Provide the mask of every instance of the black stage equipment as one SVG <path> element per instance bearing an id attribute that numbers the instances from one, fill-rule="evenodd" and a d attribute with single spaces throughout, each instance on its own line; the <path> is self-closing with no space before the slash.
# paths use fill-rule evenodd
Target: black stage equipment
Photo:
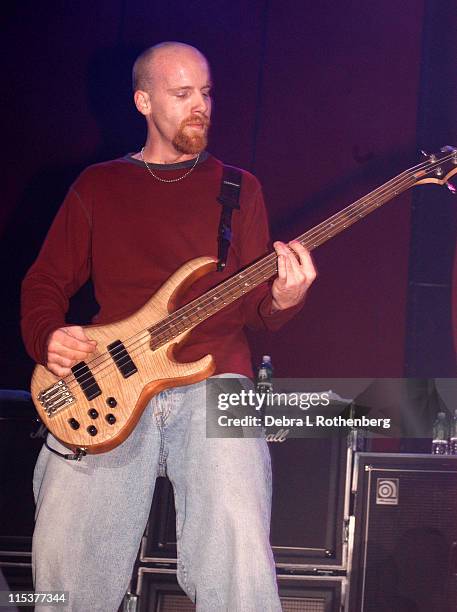
<path id="1" fill-rule="evenodd" d="M 355 527 L 352 563 L 348 573 L 350 585 L 349 610 L 361 612 L 454 612 L 457 608 L 457 457 L 443 457 L 427 455 L 410 455 L 375 453 L 356 454 L 352 489 L 355 496 Z"/>

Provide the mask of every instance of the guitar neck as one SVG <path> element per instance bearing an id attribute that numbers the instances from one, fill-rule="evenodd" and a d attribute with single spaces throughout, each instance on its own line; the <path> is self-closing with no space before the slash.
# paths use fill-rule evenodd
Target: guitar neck
<path id="1" fill-rule="evenodd" d="M 267 281 L 277 273 L 277 256 L 275 252 L 271 252 L 205 293 L 171 314 L 148 330 L 151 335 L 151 348 L 158 348 L 184 332 L 188 331 L 263 283 Z M 396 196 L 412 187 L 425 172 L 422 168 L 423 164 L 419 165 L 407 170 L 296 238 L 305 247 L 311 251 L 354 224 Z"/>

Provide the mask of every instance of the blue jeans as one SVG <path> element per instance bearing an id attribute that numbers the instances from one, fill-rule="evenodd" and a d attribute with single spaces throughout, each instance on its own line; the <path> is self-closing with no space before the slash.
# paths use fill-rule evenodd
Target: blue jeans
<path id="1" fill-rule="evenodd" d="M 43 447 L 35 467 L 34 490 L 37 507 L 33 549 L 34 580 L 36 591 L 59 590 L 70 591 L 70 612 L 116 612 L 126 590 L 148 517 L 157 476 L 167 474 L 174 488 L 177 521 L 178 581 L 185 592 L 195 602 L 198 612 L 276 612 L 281 610 L 269 537 L 271 501 L 271 469 L 269 452 L 264 438 L 206 438 L 205 382 L 163 391 L 149 403 L 135 429 L 125 442 L 106 454 L 85 456 L 80 462 L 66 461 Z M 49 434 L 48 444 L 61 452 L 69 451 Z"/>

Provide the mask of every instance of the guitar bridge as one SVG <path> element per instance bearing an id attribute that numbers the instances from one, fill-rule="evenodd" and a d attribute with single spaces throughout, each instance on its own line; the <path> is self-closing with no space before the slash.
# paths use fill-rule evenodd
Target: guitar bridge
<path id="1" fill-rule="evenodd" d="M 75 402 L 75 398 L 68 389 L 67 385 L 65 384 L 63 380 L 59 380 L 57 383 L 39 393 L 37 399 L 43 407 L 48 417 L 51 417 L 61 410 L 65 407 Z"/>

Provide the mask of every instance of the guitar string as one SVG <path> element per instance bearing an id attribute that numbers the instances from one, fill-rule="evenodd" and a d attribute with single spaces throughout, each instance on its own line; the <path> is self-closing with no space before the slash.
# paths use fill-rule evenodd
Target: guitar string
<path id="1" fill-rule="evenodd" d="M 333 218 L 340 215 L 345 211 L 347 212 L 347 209 L 342 210 L 344 211 L 340 211 L 334 215 L 318 226 L 317 226 L 310 231 L 315 233 L 319 231 L 321 225 L 325 224 L 328 225 L 328 222 Z M 165 324 L 161 327 L 167 326 L 168 327 L 173 324 L 172 320 L 173 316 L 179 311 L 174 312 L 169 315 L 159 323 Z M 155 325 L 153 325 L 147 329 L 153 330 L 160 333 L 160 326 L 158 330 Z M 121 347 L 118 352 L 114 351 L 113 350 L 112 355 L 115 356 L 122 351 Z M 134 336 L 130 338 L 129 338 L 124 342 L 124 346 L 126 346 L 126 342 L 133 339 L 135 337 Z M 217 290 L 219 288 L 220 290 L 220 285 L 211 289 Z M 357 201 L 357 202 L 353 204 L 356 204 L 360 201 Z M 189 306 L 187 305 L 182 308 Z M 369 195 L 371 195 L 375 192 L 371 192 L 373 193 Z M 310 238 L 312 234 L 311 232 L 310 236 Z"/>
<path id="2" fill-rule="evenodd" d="M 337 217 L 343 216 L 343 213 L 348 213 L 349 209 L 359 205 L 362 201 L 374 195 L 378 196 L 381 192 L 381 188 L 379 188 L 372 192 L 363 198 L 362 198 L 345 209 L 336 213 L 331 217 L 327 219 L 317 226 L 313 228 L 298 238 L 303 240 L 308 239 L 314 237 L 314 234 L 318 234 L 323 227 L 331 225 L 328 222 Z M 163 323 L 163 328 L 165 325 L 168 327 L 172 320 L 175 315 L 181 315 L 181 309 L 170 314 L 167 318 L 162 320 L 157 324 Z M 221 285 L 226 285 L 224 284 L 231 279 L 227 279 L 224 283 L 213 288 L 207 292 L 206 296 L 214 297 L 209 293 L 212 292 L 217 293 L 222 288 Z M 236 274 L 241 274 L 244 272 L 247 276 L 250 266 L 239 273 Z M 411 169 L 417 172 L 421 165 L 428 165 L 424 163 Z M 154 325 L 147 329 L 157 332 L 157 327 Z M 268 257 L 268 255 L 263 257 L 258 263 L 264 262 Z M 354 216 L 342 220 L 347 221 L 353 220 Z M 387 184 L 382 186 L 384 192 L 389 190 L 385 188 Z M 398 177 L 389 182 L 395 181 L 400 182 L 397 180 L 401 175 Z M 182 307 L 184 309 L 194 302 L 191 303 Z M 442 163 L 445 160 L 443 159 L 439 161 Z M 359 211 L 357 211 L 357 215 L 360 215 Z M 200 301 L 200 297 L 195 300 Z M 203 300 L 199 303 L 202 304 Z M 275 255 L 273 252 L 271 255 Z M 254 263 L 250 265 L 255 265 Z M 344 222 L 343 225 L 344 228 Z M 331 228 L 328 229 L 331 230 Z"/>
<path id="3" fill-rule="evenodd" d="M 297 239 L 303 241 L 313 236 L 313 234 L 318 234 L 321 228 L 329 226 L 329 221 L 333 218 L 345 216 L 349 212 L 353 213 L 357 206 L 366 214 L 371 211 L 366 210 L 371 207 L 373 202 L 376 198 L 373 198 L 374 195 L 378 196 L 386 194 L 391 186 L 395 186 L 399 188 L 405 187 L 400 184 L 405 182 L 404 179 L 414 179 L 414 182 L 409 186 L 413 186 L 416 181 L 417 177 L 411 176 L 404 176 L 416 172 L 416 173 L 428 165 L 432 166 L 438 166 L 454 156 L 452 153 L 448 158 L 443 158 L 434 162 L 425 162 L 405 171 L 396 177 L 355 202 L 344 209 L 336 213 L 330 217 L 301 236 Z M 151 337 L 151 333 L 155 332 L 155 336 L 154 339 L 160 339 L 161 329 L 165 329 L 169 331 L 170 327 L 174 325 L 173 320 L 174 321 L 182 317 L 182 310 L 190 310 L 189 314 L 192 316 L 191 309 L 193 302 L 191 302 L 174 313 L 172 313 L 157 323 L 157 324 L 150 327 L 147 334 L 144 334 L 145 330 L 142 331 L 143 336 L 139 338 L 135 342 L 128 344 L 129 340 L 133 340 L 135 336 L 125 341 L 124 345 L 126 349 L 138 343 L 138 342 L 149 341 Z M 251 264 L 247 270 L 246 268 L 243 272 L 247 273 L 252 266 L 254 266 L 254 273 L 259 276 L 258 272 L 264 272 L 265 268 L 269 268 L 273 261 L 273 259 L 276 259 L 275 253 L 271 253 L 258 262 L 262 264 L 255 269 L 255 264 Z M 93 363 L 92 369 L 102 365 L 104 361 L 109 361 L 111 366 L 115 365 L 111 360 L 108 354 L 105 353 L 100 355 L 89 363 Z M 357 221 L 360 217 L 364 216 L 358 210 L 357 213 L 356 218 L 347 216 L 342 219 L 342 223 L 334 225 L 331 229 L 335 230 L 342 226 L 343 229 L 351 220 Z M 229 281 L 232 280 L 238 281 L 237 277 L 239 273 L 233 277 L 232 277 L 223 283 L 225 289 L 230 284 Z M 262 278 L 266 275 L 261 274 L 261 278 L 254 279 L 255 286 L 262 282 Z M 221 289 L 221 285 L 215 287 L 207 293 L 207 297 L 210 292 L 216 292 Z M 195 301 L 199 302 L 198 310 L 202 309 L 202 305 L 204 301 L 197 298 Z M 231 297 L 230 303 L 245 293 L 242 291 L 239 296 Z M 191 323 L 191 328 L 194 327 L 200 323 L 201 319 L 199 321 Z M 178 331 L 178 335 L 182 334 L 187 329 L 185 328 Z M 79 384 L 85 382 L 82 376 L 79 383 L 75 381 L 75 384 Z M 87 373 L 86 382 L 91 376 L 91 372 Z M 172 340 L 176 335 L 165 339 L 165 341 Z M 212 298 L 206 301 L 210 303 L 213 302 L 213 296 L 209 296 Z M 99 374 L 100 370 L 97 371 L 93 370 L 92 374 Z M 129 360 L 129 355 L 125 354 L 125 359 Z M 274 273 L 274 269 L 270 271 L 270 275 Z M 94 363 L 97 359 L 99 361 L 98 365 Z M 376 206 L 379 206 L 380 202 L 377 202 Z M 362 202 L 364 207 L 359 206 Z M 308 245 L 308 248 L 312 247 L 312 245 Z M 113 350 L 113 355 L 117 355 L 116 354 Z M 160 344 L 156 348 L 160 348 Z M 117 354 L 123 349 L 121 348 Z M 103 360 L 100 362 L 100 357 Z M 120 360 L 118 365 L 121 365 Z M 141 334 L 136 334 L 137 336 Z"/>
<path id="4" fill-rule="evenodd" d="M 427 173 L 438 167 L 450 159 L 455 158 L 455 154 L 454 153 L 433 162 L 427 161 L 423 162 L 403 172 L 376 189 L 330 217 L 300 236 L 296 240 L 302 242 L 310 241 L 307 247 L 311 250 L 317 245 L 312 243 L 321 238 L 330 238 L 346 226 L 355 222 L 360 218 L 378 207 L 381 203 L 379 198 L 389 194 L 390 198 L 396 195 L 394 188 L 403 191 L 417 182 L 417 177 L 413 175 L 429 166 Z M 157 340 L 164 329 L 169 330 L 182 315 L 185 310 L 188 317 L 193 317 L 192 306 L 195 302 L 199 302 L 198 308 L 193 307 L 194 312 L 203 309 L 205 300 L 196 299 L 150 327 L 148 331 L 144 330 L 125 340 L 124 347 L 129 349 L 136 344 L 141 343 L 140 346 L 151 340 L 151 334 L 154 334 L 153 340 Z M 256 264 L 252 264 L 247 268 L 207 292 L 206 297 L 207 304 L 214 303 L 214 296 L 209 294 L 226 289 L 231 285 L 238 286 L 239 274 L 249 275 L 250 270 L 252 276 L 258 276 L 249 284 L 256 286 L 261 283 L 268 269 L 270 277 L 274 272 L 274 268 L 270 271 L 273 261 L 277 258 L 274 252 L 267 255 Z M 100 374 L 107 366 L 99 369 L 107 360 L 112 368 L 117 365 L 110 359 L 124 350 L 120 348 L 117 352 L 101 354 L 85 364 L 92 369 L 87 375 L 86 382 L 93 374 L 100 378 Z M 79 382 L 75 380 L 68 383 L 67 388 L 77 386 L 85 382 L 82 376 Z M 320 233 L 322 229 L 336 233 L 327 236 Z M 331 219 L 341 218 L 341 222 L 331 225 Z M 192 328 L 199 324 L 201 320 L 191 323 Z M 230 303 L 245 293 L 242 291 L 240 295 L 231 299 Z M 178 331 L 178 336 L 188 330 L 184 329 Z M 129 354 L 125 354 L 125 360 L 129 360 Z M 414 180 L 408 187 L 408 181 Z M 138 349 L 132 349 L 130 353 L 134 352 Z M 69 374 L 66 378 L 73 377 Z M 165 341 L 173 339 L 173 336 Z"/>
<path id="5" fill-rule="evenodd" d="M 363 208 L 359 207 L 365 214 L 368 214 L 368 209 L 370 205 L 370 198 L 374 201 L 373 195 L 376 194 L 377 196 L 381 195 L 381 191 L 388 192 L 389 183 L 395 184 L 404 183 L 404 181 L 402 177 L 407 178 L 414 178 L 414 182 L 410 185 L 412 186 L 416 181 L 416 177 L 404 177 L 405 174 L 409 174 L 411 172 L 417 172 L 420 168 L 420 166 L 428 166 L 427 162 L 423 162 L 423 163 L 416 166 L 409 170 L 405 171 L 379 188 L 378 188 L 366 196 L 357 201 L 341 211 L 332 216 L 334 217 L 343 216 L 343 213 L 347 215 L 349 209 L 355 209 L 357 205 L 363 202 L 364 204 Z M 127 341 L 124 345 L 127 348 L 144 340 L 150 340 L 150 333 L 156 332 L 155 339 L 160 341 L 160 329 L 166 328 L 169 332 L 170 327 L 174 325 L 173 321 L 178 320 L 183 314 L 181 309 L 173 313 L 164 319 L 161 320 L 156 326 L 152 326 L 149 330 L 148 335 L 144 335 L 143 337 L 138 339 L 135 343 L 126 345 Z M 261 268 L 268 268 L 272 262 L 273 258 L 275 258 L 275 254 L 273 253 L 270 255 L 273 257 L 268 256 L 264 257 L 261 261 L 263 266 L 258 266 L 257 269 L 254 269 L 254 273 L 258 275 L 259 270 L 262 271 Z M 358 210 L 357 218 L 345 216 L 347 217 L 343 219 L 342 227 L 344 229 L 346 221 L 346 226 L 352 219 L 356 221 L 363 216 Z M 304 240 L 311 237 L 313 233 L 315 234 L 318 229 L 320 229 L 318 225 L 314 228 L 306 233 L 298 239 Z M 262 279 L 266 275 L 262 274 L 260 279 L 253 279 L 256 287 Z M 332 217 L 324 221 L 320 226 L 328 226 L 329 222 Z M 239 296 L 230 296 L 232 302 L 246 292 L 241 292 Z M 440 161 L 434 162 L 436 166 L 446 161 L 443 157 Z M 185 327 L 184 329 L 179 330 L 177 336 L 187 331 Z M 192 305 L 192 301 L 191 303 L 183 307 L 183 311 L 185 309 L 189 310 L 188 307 Z M 201 319 L 199 321 L 192 323 L 192 327 L 195 327 L 199 323 Z M 200 305 L 198 309 L 202 308 L 201 304 L 204 302 L 197 298 L 197 301 L 199 301 Z M 175 335 L 168 338 L 165 337 L 165 341 L 172 340 Z M 94 362 L 98 359 L 100 362 L 100 357 L 104 358 L 103 354 L 93 360 Z M 215 292 L 220 290 L 221 286 L 213 288 Z M 86 381 L 91 376 L 91 372 L 87 373 Z M 127 353 L 125 356 L 125 360 L 129 360 L 129 356 Z M 102 362 L 95 365 L 95 367 L 102 365 L 103 359 Z M 77 384 L 85 382 L 82 378 Z M 270 271 L 270 275 L 274 273 L 274 268 Z M 115 365 L 110 359 L 110 365 Z M 95 374 L 99 374 L 100 370 L 97 372 L 92 372 Z M 122 366 L 121 360 L 117 363 Z M 316 246 L 318 245 L 308 245 L 308 247 Z M 455 155 L 450 155 L 451 159 Z M 396 186 L 400 188 L 400 185 L 394 185 Z M 338 224 L 334 227 L 338 228 Z M 327 236 L 326 239 L 330 237 L 332 236 Z M 133 335 L 132 339 L 136 337 Z M 160 344 L 159 345 L 154 348 L 158 348 Z M 380 202 L 376 205 L 379 206 Z M 210 303 L 213 301 L 211 298 Z M 405 187 L 402 184 L 401 187 Z M 350 211 L 354 213 L 354 210 Z M 271 261 L 265 261 L 269 259 Z"/>
<path id="6" fill-rule="evenodd" d="M 368 200 L 370 199 L 374 200 L 373 195 L 377 196 L 381 195 L 381 188 L 378 189 L 365 196 L 357 201 L 346 208 L 336 213 L 331 217 L 327 219 L 304 234 L 295 239 L 301 241 L 302 243 L 307 241 L 310 243 L 306 245 L 311 249 L 314 247 L 319 245 L 315 244 L 311 244 L 315 239 L 317 234 L 318 239 L 322 238 L 322 234 L 320 234 L 320 230 L 324 229 L 331 232 L 334 228 L 338 229 L 342 226 L 343 230 L 348 223 L 352 221 L 356 221 L 362 216 L 361 212 L 367 214 L 368 214 L 369 210 L 367 210 L 371 204 Z M 159 324 L 164 323 L 163 327 L 169 327 L 169 324 L 174 315 L 180 315 L 174 318 L 178 318 L 182 315 L 181 310 L 174 312 L 176 313 L 171 313 L 167 319 L 163 319 Z M 258 263 L 261 264 L 267 264 L 266 266 L 264 265 L 263 268 L 267 268 L 271 263 L 271 258 L 268 262 L 267 260 L 269 257 L 276 258 L 276 253 L 271 253 L 263 257 Z M 206 302 L 211 302 L 213 297 L 212 293 L 218 293 L 222 287 L 219 285 L 214 287 L 205 294 L 205 296 L 211 298 Z M 336 219 L 338 217 L 342 217 L 342 223 L 336 224 L 329 223 L 332 219 Z M 249 270 L 252 267 L 250 266 L 239 273 L 237 275 L 243 274 L 244 273 L 247 277 L 249 274 Z M 408 187 L 408 185 L 404 186 L 404 182 L 403 178 L 402 181 L 403 185 L 396 185 L 397 189 Z M 157 332 L 157 326 L 150 326 L 149 331 Z M 354 208 L 359 207 L 358 211 L 350 210 L 352 216 L 347 215 L 349 209 Z M 262 271 L 262 266 L 257 266 L 256 272 Z M 384 192 L 388 192 L 388 189 L 385 188 L 387 184 L 382 186 Z M 193 301 L 199 301 L 200 304 L 202 304 L 204 300 L 200 301 L 200 297 Z M 400 175 L 391 181 L 391 182 L 395 179 L 397 183 L 401 182 L 397 180 L 401 175 Z M 182 307 L 183 310 L 188 306 L 194 302 L 191 303 Z M 418 166 L 411 169 L 417 172 Z M 417 177 L 414 177 L 414 182 L 409 186 L 412 186 L 416 180 Z M 362 207 L 358 206 L 363 202 L 364 206 Z M 354 211 L 357 215 L 353 215 Z M 250 265 L 254 266 L 257 264 L 252 264 Z M 225 282 L 221 284 L 225 286 Z M 442 162 L 445 160 L 441 160 L 441 164 Z M 407 178 L 413 178 L 412 176 Z M 331 235 L 327 237 L 333 237 Z M 309 240 L 312 238 L 314 240 Z"/>

